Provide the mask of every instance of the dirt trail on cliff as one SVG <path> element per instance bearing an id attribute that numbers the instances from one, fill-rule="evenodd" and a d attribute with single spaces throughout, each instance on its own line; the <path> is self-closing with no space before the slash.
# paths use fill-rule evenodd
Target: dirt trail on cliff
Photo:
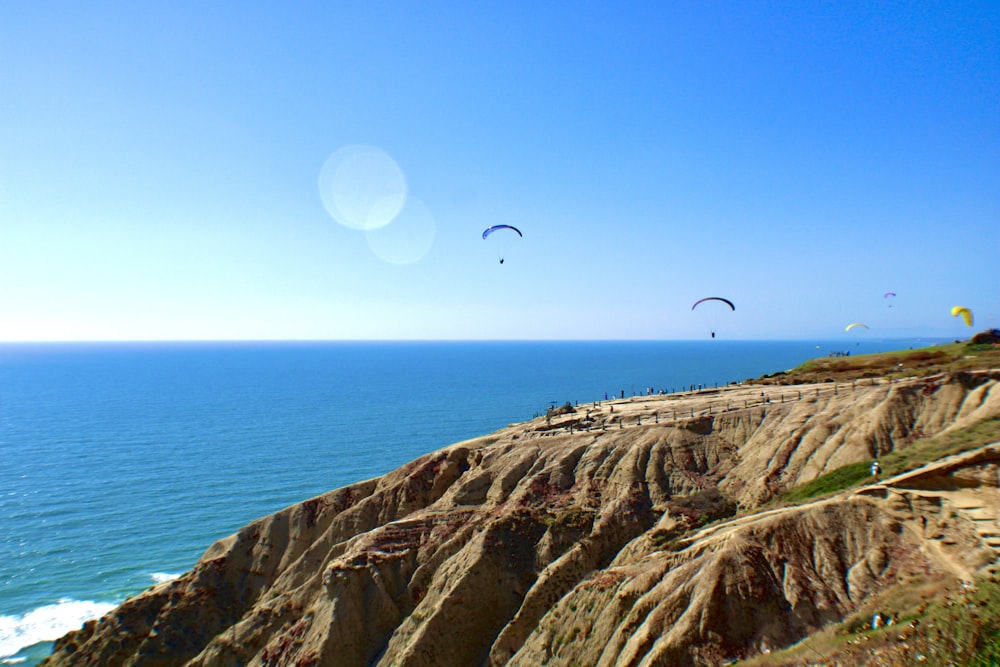
<path id="1" fill-rule="evenodd" d="M 999 371 L 983 371 L 886 382 L 867 381 L 778 387 L 754 385 L 595 403 L 528 421 L 427 455 L 383 476 L 333 491 L 258 520 L 210 547 L 189 573 L 128 600 L 113 612 L 58 641 L 49 665 L 536 665 L 689 665 L 703 656 L 739 657 L 796 641 L 822 625 L 845 617 L 871 596 L 914 576 L 968 576 L 997 555 L 997 447 L 983 448 L 853 491 L 792 507 L 760 511 L 775 495 L 840 467 L 907 447 L 921 438 L 1000 416 Z"/>
<path id="2" fill-rule="evenodd" d="M 953 518 L 960 517 L 971 524 L 982 546 L 994 551 L 993 558 L 1000 556 L 1000 443 L 995 443 L 930 463 L 916 470 L 906 472 L 863 487 L 809 502 L 757 512 L 707 527 L 680 541 L 681 545 L 705 550 L 715 548 L 737 531 L 750 525 L 778 518 L 783 515 L 807 512 L 826 506 L 835 506 L 854 496 L 884 499 L 890 507 L 894 507 L 898 518 L 914 523 L 909 528 L 920 531 L 921 536 L 929 540 L 929 548 L 935 548 L 933 540 L 942 539 L 947 544 L 954 544 L 941 532 L 927 526 L 926 516 L 946 513 Z M 949 551 L 937 550 L 937 554 L 944 565 L 964 581 L 971 581 L 975 570 L 968 567 L 965 558 L 955 559 Z M 965 474 L 972 469 L 978 470 L 975 475 Z"/>

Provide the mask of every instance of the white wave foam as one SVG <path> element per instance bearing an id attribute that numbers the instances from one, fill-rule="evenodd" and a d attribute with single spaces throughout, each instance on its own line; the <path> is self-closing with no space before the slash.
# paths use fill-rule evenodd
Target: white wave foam
<path id="1" fill-rule="evenodd" d="M 150 574 L 150 576 L 156 584 L 159 584 L 174 580 L 180 577 L 182 573 L 169 573 L 155 572 Z"/>
<path id="2" fill-rule="evenodd" d="M 115 608 L 116 604 L 64 599 L 55 604 L 42 606 L 21 616 L 0 615 L 0 658 L 12 656 L 22 649 L 44 641 L 53 641 L 73 630 L 79 629 L 86 621 L 98 618 Z"/>

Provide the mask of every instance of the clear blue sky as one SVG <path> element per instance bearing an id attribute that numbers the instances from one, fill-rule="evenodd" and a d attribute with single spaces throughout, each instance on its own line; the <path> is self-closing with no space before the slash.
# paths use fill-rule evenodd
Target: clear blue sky
<path id="1" fill-rule="evenodd" d="M 728 339 L 959 336 L 1000 325 L 1000 8 L 999 2 L 448 2 L 64 2 L 11 0 L 0 7 L 0 340 L 199 339 L 703 339 L 712 325 Z M 355 156 L 337 178 L 364 202 L 403 182 L 399 213 L 386 227 L 365 231 L 339 223 L 325 207 L 319 179 L 330 156 Z M 738 309 L 712 322 L 689 309 L 696 298 L 729 297 Z M 500 252 L 480 232 L 492 224 L 516 224 L 525 236 Z M 948 312 L 957 303 L 974 310 L 977 325 L 970 330 Z M 843 332 L 855 320 L 871 329 Z"/>

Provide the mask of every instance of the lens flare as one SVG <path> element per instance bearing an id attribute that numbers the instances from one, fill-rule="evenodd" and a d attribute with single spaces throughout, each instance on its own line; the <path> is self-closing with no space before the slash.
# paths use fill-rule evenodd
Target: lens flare
<path id="1" fill-rule="evenodd" d="M 384 261 L 396 264 L 408 264 L 416 262 L 423 258 L 431 249 L 436 233 L 436 223 L 428 207 L 416 197 L 410 197 L 405 207 L 391 223 L 366 232 L 368 243 L 373 253 Z"/>
<path id="2" fill-rule="evenodd" d="M 348 227 L 367 231 L 387 225 L 398 215 L 406 203 L 407 187 L 405 176 L 396 162 L 383 150 L 369 145 L 352 145 L 336 150 L 325 162 L 320 172 L 318 185 L 322 201 L 328 213 L 339 223 Z"/>

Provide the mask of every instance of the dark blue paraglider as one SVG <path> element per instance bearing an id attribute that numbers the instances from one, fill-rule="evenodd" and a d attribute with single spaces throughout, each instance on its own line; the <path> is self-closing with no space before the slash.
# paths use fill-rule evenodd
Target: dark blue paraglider
<path id="1" fill-rule="evenodd" d="M 495 225 L 488 228 L 482 233 L 482 237 L 484 240 L 491 234 L 499 230 L 505 229 L 509 229 L 515 232 L 520 236 L 523 237 L 523 235 L 520 230 L 513 226 L 509 225 Z"/>
<path id="2" fill-rule="evenodd" d="M 692 306 L 692 311 L 694 311 L 699 305 L 705 302 L 716 301 L 724 303 L 733 311 L 735 311 L 735 306 L 730 300 L 720 297 L 707 297 L 697 300 Z M 709 321 L 711 338 L 716 338 L 716 316 L 710 312 L 705 314 Z M 706 310 L 712 311 L 713 307 L 709 306 Z"/>
<path id="3" fill-rule="evenodd" d="M 523 238 L 523 235 L 520 230 L 513 226 L 509 225 L 495 225 L 486 229 L 482 234 L 482 238 L 485 240 L 493 233 L 503 230 L 510 230 L 514 233 Z M 501 253 L 499 259 L 500 264 L 504 264 L 504 258 L 502 249 L 506 248 L 506 244 L 501 244 Z"/>
<path id="4" fill-rule="evenodd" d="M 709 297 L 700 299 L 692 305 L 692 311 L 700 304 L 707 301 L 720 301 L 726 303 L 731 309 L 731 310 L 735 311 L 735 307 L 733 303 L 729 300 L 724 298 L 718 297 Z"/>

